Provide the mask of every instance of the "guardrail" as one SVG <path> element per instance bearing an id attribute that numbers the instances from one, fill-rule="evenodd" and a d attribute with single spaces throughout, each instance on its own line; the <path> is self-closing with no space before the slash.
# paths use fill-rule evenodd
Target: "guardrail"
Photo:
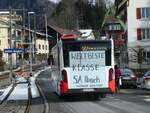
<path id="1" fill-rule="evenodd" d="M 11 82 L 9 78 L 10 71 L 8 70 L 9 71 L 0 72 L 0 89 L 11 84 Z M 36 70 L 39 66 L 42 67 L 40 66 L 45 66 L 45 64 L 43 63 L 39 64 L 34 64 L 32 65 L 33 71 Z M 13 72 L 19 72 L 21 69 L 22 71 L 21 67 L 18 68 L 13 70 Z M 27 72 L 29 65 L 25 65 L 24 67 L 24 71 L 25 69 Z"/>
<path id="2" fill-rule="evenodd" d="M 11 84 L 11 82 L 9 78 L 10 71 L 8 69 L 7 71 L 1 72 L 0 73 L 0 88 L 2 88 Z M 12 70 L 15 72 L 20 70 L 22 68 L 18 68 L 16 69 Z"/>

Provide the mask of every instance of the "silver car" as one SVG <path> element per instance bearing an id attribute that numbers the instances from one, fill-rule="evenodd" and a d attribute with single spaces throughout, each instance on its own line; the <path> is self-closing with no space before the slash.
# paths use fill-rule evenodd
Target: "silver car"
<path id="1" fill-rule="evenodd" d="M 146 71 L 144 74 L 144 75 L 141 79 L 141 88 L 148 89 L 150 89 L 150 71 Z"/>

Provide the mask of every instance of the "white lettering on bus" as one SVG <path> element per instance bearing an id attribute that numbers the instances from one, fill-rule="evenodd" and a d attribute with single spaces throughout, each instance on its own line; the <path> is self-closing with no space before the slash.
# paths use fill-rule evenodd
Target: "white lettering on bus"
<path id="1" fill-rule="evenodd" d="M 80 83 L 82 83 L 82 79 L 81 76 L 75 75 L 73 76 L 74 82 L 75 84 Z"/>
<path id="2" fill-rule="evenodd" d="M 71 53 L 71 59 L 74 60 L 87 59 L 97 59 L 104 58 L 105 54 L 106 53 Z"/>
<path id="3" fill-rule="evenodd" d="M 83 76 L 79 75 L 75 75 L 73 76 L 74 82 L 72 83 L 76 84 L 83 83 L 81 82 L 86 83 L 100 83 L 100 78 L 97 76 L 93 78 L 94 77 L 90 77 L 86 75 L 86 77 L 85 75 L 83 79 Z"/>
<path id="4" fill-rule="evenodd" d="M 89 76 L 85 76 L 85 77 L 84 81 L 85 79 L 85 83 L 100 83 L 100 79 L 96 76 L 96 78 L 91 77 L 93 78 L 89 78 Z"/>
<path id="5" fill-rule="evenodd" d="M 91 71 L 98 70 L 100 66 L 99 64 L 90 64 L 82 65 L 78 64 L 76 65 L 72 65 L 73 72 L 74 71 Z"/>

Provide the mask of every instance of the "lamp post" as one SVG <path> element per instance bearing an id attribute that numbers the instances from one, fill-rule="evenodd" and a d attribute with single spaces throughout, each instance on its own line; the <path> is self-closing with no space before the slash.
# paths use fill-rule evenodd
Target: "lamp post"
<path id="1" fill-rule="evenodd" d="M 28 20 L 29 34 L 29 58 L 30 72 L 30 76 L 32 76 L 32 43 L 31 34 L 31 30 L 30 19 L 30 15 L 34 14 L 34 12 L 28 12 Z"/>

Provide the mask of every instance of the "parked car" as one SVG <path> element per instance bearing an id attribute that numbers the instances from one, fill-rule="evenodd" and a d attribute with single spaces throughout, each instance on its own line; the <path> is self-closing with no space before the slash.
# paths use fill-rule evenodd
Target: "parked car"
<path id="1" fill-rule="evenodd" d="M 121 75 L 122 85 L 121 86 L 131 87 L 135 87 L 136 89 L 137 85 L 137 78 L 132 70 L 127 68 L 123 68 L 125 69 L 121 69 Z"/>
<path id="2" fill-rule="evenodd" d="M 141 79 L 141 88 L 148 89 L 150 89 L 150 71 L 146 71 L 144 74 L 144 75 Z"/>

